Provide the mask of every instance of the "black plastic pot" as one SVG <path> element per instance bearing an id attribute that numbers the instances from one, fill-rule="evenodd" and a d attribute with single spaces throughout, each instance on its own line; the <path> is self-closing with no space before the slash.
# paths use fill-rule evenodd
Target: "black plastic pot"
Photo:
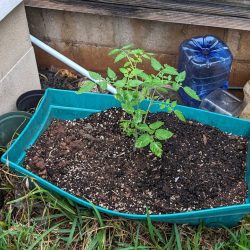
<path id="1" fill-rule="evenodd" d="M 43 96 L 45 92 L 45 90 L 34 90 L 23 93 L 21 96 L 20 95 L 16 102 L 16 106 L 19 111 L 25 111 L 31 113 L 33 113 L 40 101 L 40 100 Z"/>
<path id="2" fill-rule="evenodd" d="M 0 117 L 0 147 L 3 148 L 7 148 L 8 144 L 18 136 L 30 120 L 31 114 L 30 114 L 26 112 L 19 111 L 17 112 L 13 112 L 7 113 L 1 116 Z"/>

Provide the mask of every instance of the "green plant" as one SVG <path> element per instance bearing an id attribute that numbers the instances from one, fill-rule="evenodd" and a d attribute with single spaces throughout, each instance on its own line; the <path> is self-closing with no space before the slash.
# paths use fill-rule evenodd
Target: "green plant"
<path id="1" fill-rule="evenodd" d="M 166 92 L 170 89 L 176 91 L 182 88 L 188 95 L 197 100 L 199 100 L 199 98 L 191 88 L 182 85 L 186 75 L 184 71 L 179 73 L 175 68 L 166 64 L 162 65 L 158 60 L 154 58 L 152 53 L 148 53 L 141 49 L 133 49 L 131 45 L 127 45 L 119 49 L 114 49 L 108 54 L 112 55 L 116 55 L 114 62 L 116 63 L 122 60 L 125 62 L 119 70 L 122 76 L 119 79 L 115 72 L 109 68 L 107 70 L 107 76 L 105 79 L 99 74 L 90 71 L 90 75 L 95 81 L 88 81 L 80 87 L 78 93 L 90 91 L 98 84 L 101 89 L 106 89 L 108 84 L 115 86 L 117 90 L 115 97 L 121 104 L 122 109 L 129 115 L 129 118 L 120 121 L 120 125 L 123 131 L 129 136 L 133 136 L 135 139 L 135 148 L 142 148 L 149 146 L 150 150 L 158 157 L 162 156 L 162 141 L 166 140 L 172 137 L 173 133 L 167 129 L 164 128 L 164 121 L 157 121 L 150 124 L 147 120 L 150 109 L 154 102 L 158 100 L 157 91 Z M 183 123 L 185 119 L 181 111 L 176 109 L 177 102 L 168 99 L 165 101 L 159 103 L 161 109 L 166 109 L 169 113 L 173 112 Z M 139 66 L 147 59 L 155 73 L 156 74 L 146 74 Z M 146 107 L 142 108 L 141 105 L 144 100 L 148 100 Z"/>

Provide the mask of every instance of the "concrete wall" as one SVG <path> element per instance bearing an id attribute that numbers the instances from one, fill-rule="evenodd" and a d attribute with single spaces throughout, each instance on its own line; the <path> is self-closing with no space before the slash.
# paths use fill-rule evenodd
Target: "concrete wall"
<path id="1" fill-rule="evenodd" d="M 29 38 L 29 32 L 23 3 L 20 3 L 7 15 L 0 21 L 0 75 L 0 115 L 7 112 L 15 110 L 15 102 L 19 95 L 29 90 L 40 88 L 38 73 L 35 58 L 34 51 Z"/>
<path id="2" fill-rule="evenodd" d="M 101 16 L 63 11 L 26 7 L 28 21 L 31 33 L 88 69 L 96 71 L 103 72 L 108 66 L 112 66 L 112 58 L 107 56 L 109 49 L 119 47 L 125 44 L 132 43 L 137 47 L 141 47 L 149 51 L 155 52 L 161 61 L 177 67 L 178 53 L 178 45 L 185 39 L 199 35 L 212 34 L 217 36 L 227 43 L 234 55 L 234 61 L 230 80 L 231 86 L 243 86 L 246 81 L 250 79 L 250 32 L 244 31 L 180 24 L 165 23 L 154 21 L 146 21 L 142 20 L 117 17 Z M 38 64 L 48 66 L 53 65 L 57 67 L 65 67 L 64 65 L 37 49 L 36 52 Z"/>

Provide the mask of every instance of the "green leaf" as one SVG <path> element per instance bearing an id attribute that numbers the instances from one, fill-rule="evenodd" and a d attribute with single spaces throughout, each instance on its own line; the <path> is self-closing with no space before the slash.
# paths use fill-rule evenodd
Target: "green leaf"
<path id="1" fill-rule="evenodd" d="M 128 61 L 124 63 L 124 67 L 126 68 L 126 67 L 130 66 L 130 62 Z"/>
<path id="2" fill-rule="evenodd" d="M 154 70 L 159 71 L 162 67 L 161 63 L 159 61 L 152 57 L 151 60 L 151 66 L 152 66 Z"/>
<path id="3" fill-rule="evenodd" d="M 125 102 L 130 103 L 134 98 L 133 94 L 135 93 L 132 91 L 123 91 L 123 97 L 125 101 Z"/>
<path id="4" fill-rule="evenodd" d="M 174 91 L 178 91 L 181 86 L 176 82 L 173 82 L 172 84 L 172 88 Z"/>
<path id="5" fill-rule="evenodd" d="M 133 114 L 135 110 L 134 109 L 134 108 L 131 104 L 125 103 L 126 104 L 122 103 L 122 105 L 121 105 L 123 110 L 129 114 Z"/>
<path id="6" fill-rule="evenodd" d="M 130 48 L 133 47 L 133 44 L 129 44 L 124 46 L 123 45 L 122 49 L 125 50 Z"/>
<path id="7" fill-rule="evenodd" d="M 100 87 L 102 90 L 106 90 L 107 88 L 107 82 L 105 81 L 99 81 L 101 82 L 97 82 L 97 83 Z"/>
<path id="8" fill-rule="evenodd" d="M 114 49 L 110 51 L 109 54 L 110 55 L 116 54 L 120 52 L 120 49 Z"/>
<path id="9" fill-rule="evenodd" d="M 135 50 L 131 50 L 129 53 L 129 54 L 134 55 L 139 55 L 143 53 L 143 50 L 139 49 L 133 49 Z"/>
<path id="10" fill-rule="evenodd" d="M 164 64 L 164 69 L 161 71 L 165 74 L 174 75 L 178 75 L 178 71 L 173 67 L 166 64 Z"/>
<path id="11" fill-rule="evenodd" d="M 158 157 L 161 157 L 162 155 L 163 150 L 162 149 L 162 144 L 159 142 L 151 142 L 150 145 L 150 149 L 152 152 L 153 153 Z"/>
<path id="12" fill-rule="evenodd" d="M 151 132 L 151 130 L 147 124 L 143 123 L 144 124 L 140 124 L 136 125 L 136 128 L 142 131 L 147 132 Z"/>
<path id="13" fill-rule="evenodd" d="M 146 80 L 146 81 L 151 79 L 151 77 L 147 74 L 144 72 L 142 71 L 137 75 L 144 80 Z"/>
<path id="14" fill-rule="evenodd" d="M 142 57 L 149 60 L 150 58 L 147 54 L 143 54 Z"/>
<path id="15" fill-rule="evenodd" d="M 142 134 L 142 135 L 138 137 L 135 143 L 135 147 L 137 148 L 141 148 L 145 147 L 150 144 L 153 140 L 151 136 L 148 134 Z"/>
<path id="16" fill-rule="evenodd" d="M 126 74 L 128 73 L 128 70 L 125 68 L 121 68 L 119 69 L 121 73 Z"/>
<path id="17" fill-rule="evenodd" d="M 175 115 L 181 120 L 181 121 L 186 122 L 186 120 L 183 114 L 180 110 L 174 110 Z"/>
<path id="18" fill-rule="evenodd" d="M 157 121 L 149 125 L 150 128 L 154 130 L 155 130 L 161 127 L 161 126 L 165 123 L 161 121 Z"/>
<path id="19" fill-rule="evenodd" d="M 126 57 L 126 55 L 123 51 L 122 53 L 118 54 L 115 59 L 114 61 L 115 63 L 118 62 Z"/>
<path id="20" fill-rule="evenodd" d="M 91 77 L 92 78 L 97 81 L 99 81 L 103 79 L 101 75 L 95 72 L 89 72 L 89 73 Z"/>
<path id="21" fill-rule="evenodd" d="M 183 87 L 183 88 L 186 94 L 190 96 L 192 98 L 198 101 L 200 101 L 200 98 L 199 97 L 194 90 L 187 86 Z"/>
<path id="22" fill-rule="evenodd" d="M 172 137 L 173 135 L 174 134 L 170 131 L 165 129 L 157 129 L 155 133 L 155 137 L 160 140 L 166 140 Z"/>
<path id="23" fill-rule="evenodd" d="M 88 92 L 92 90 L 96 85 L 94 82 L 90 81 L 87 81 L 83 83 L 80 87 L 80 89 L 75 93 L 80 94 L 86 92 Z"/>
<path id="24" fill-rule="evenodd" d="M 110 79 L 116 79 L 117 78 L 116 74 L 112 69 L 108 68 L 107 70 L 107 74 Z"/>
<path id="25" fill-rule="evenodd" d="M 113 85 L 118 88 L 121 88 L 125 86 L 126 82 L 123 78 L 122 80 L 120 80 L 116 81 Z"/>
<path id="26" fill-rule="evenodd" d="M 139 80 L 131 80 L 128 82 L 128 86 L 131 87 L 136 87 L 141 85 L 143 83 Z"/>
<path id="27" fill-rule="evenodd" d="M 177 101 L 173 101 L 171 104 L 171 108 L 175 108 L 177 104 Z"/>
<path id="28" fill-rule="evenodd" d="M 95 84 L 98 84 L 102 90 L 106 90 L 107 88 L 107 82 L 105 81 L 99 81 Z"/>
<path id="29" fill-rule="evenodd" d="M 177 83 L 178 82 L 183 82 L 185 80 L 186 76 L 186 72 L 184 71 L 183 71 L 177 75 L 175 79 Z"/>
<path id="30" fill-rule="evenodd" d="M 160 109 L 163 109 L 167 106 L 165 104 L 161 104 L 159 105 Z"/>
<path id="31" fill-rule="evenodd" d="M 142 122 L 142 117 L 143 119 L 142 114 L 140 111 L 140 110 L 135 110 L 133 116 L 133 121 L 137 124 Z"/>
<path id="32" fill-rule="evenodd" d="M 131 75 L 135 76 L 139 76 L 143 71 L 143 70 L 136 68 L 132 70 Z"/>

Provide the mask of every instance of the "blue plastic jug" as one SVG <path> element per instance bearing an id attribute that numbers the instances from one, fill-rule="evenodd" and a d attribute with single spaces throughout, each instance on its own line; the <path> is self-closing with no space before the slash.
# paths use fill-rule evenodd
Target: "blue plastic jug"
<path id="1" fill-rule="evenodd" d="M 186 71 L 186 78 L 183 84 L 184 86 L 188 86 L 195 90 L 198 95 L 202 99 L 206 96 L 211 92 L 218 88 L 227 89 L 228 87 L 228 82 L 233 58 L 232 54 L 226 44 L 218 38 L 210 35 L 194 37 L 193 38 L 186 40 L 180 45 L 179 52 L 180 51 L 178 68 L 179 72 Z M 186 105 L 194 107 L 198 107 L 200 103 L 199 101 L 196 101 L 188 96 L 183 90 L 180 90 L 180 95 L 183 101 Z"/>

